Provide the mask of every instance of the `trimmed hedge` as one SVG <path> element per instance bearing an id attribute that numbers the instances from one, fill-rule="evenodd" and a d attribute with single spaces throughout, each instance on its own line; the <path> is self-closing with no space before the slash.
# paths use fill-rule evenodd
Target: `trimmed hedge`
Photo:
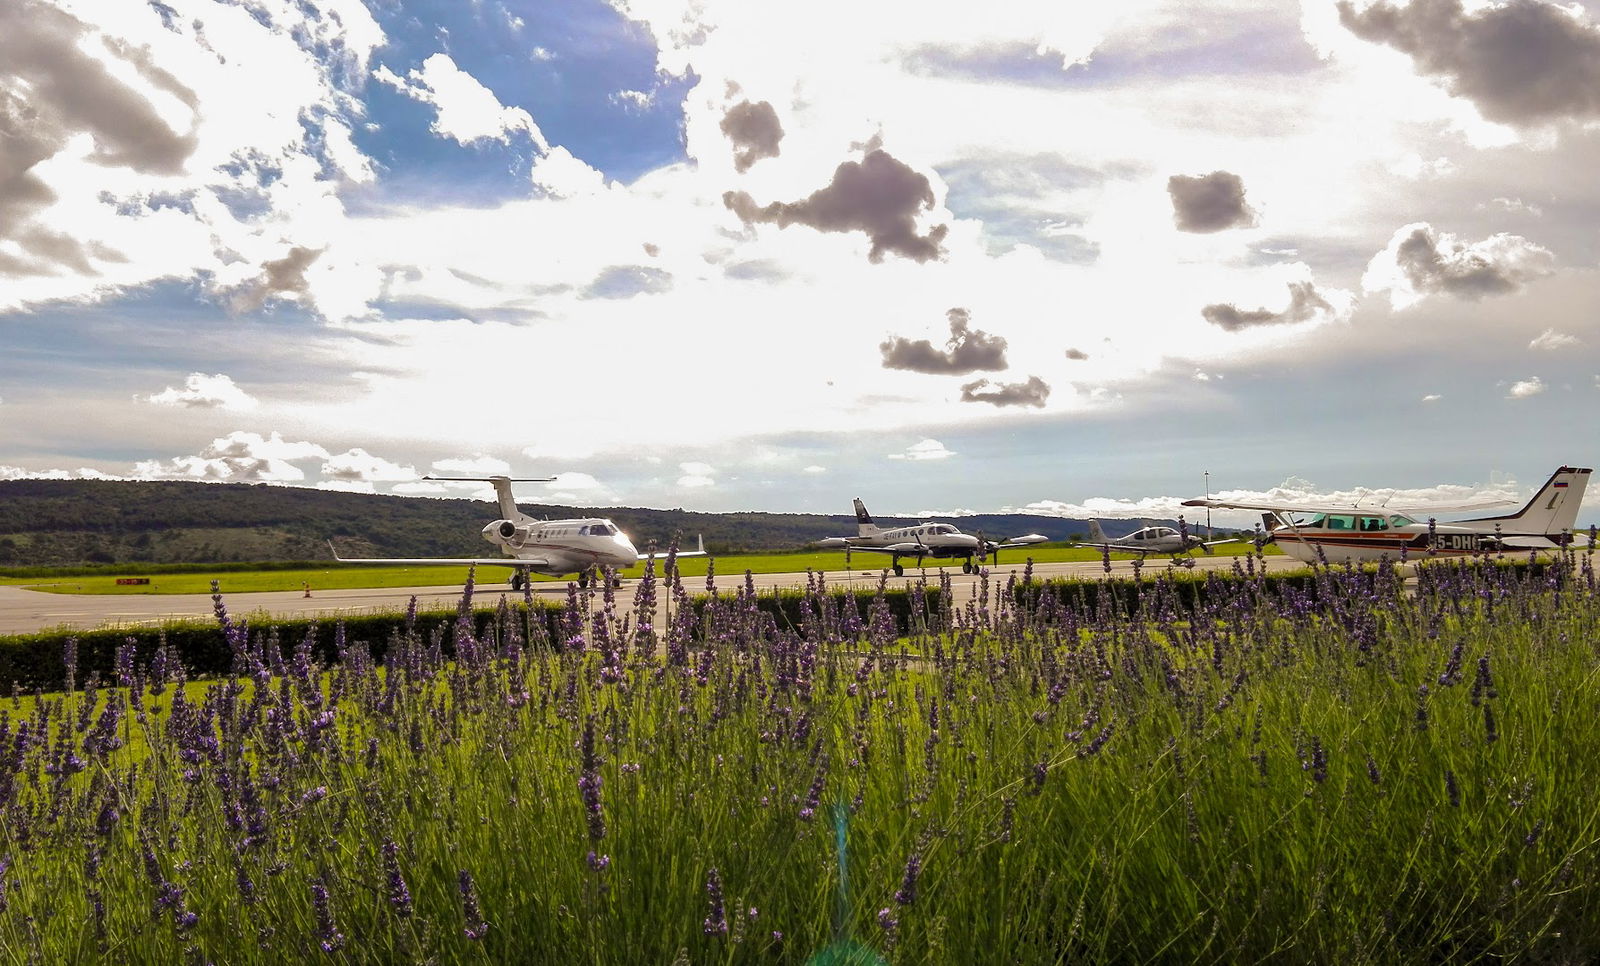
<path id="1" fill-rule="evenodd" d="M 50 631 L 27 635 L 0 636 L 0 690 L 56 690 L 65 683 L 64 649 L 68 640 L 77 639 L 77 681 L 81 683 L 96 675 L 103 681 L 114 679 L 116 649 L 131 641 L 135 646 L 135 661 L 144 666 L 163 643 L 177 657 L 191 678 L 221 675 L 232 671 L 233 655 L 227 639 L 216 621 L 177 621 L 158 627 L 109 628 L 86 631 Z M 406 613 L 343 616 L 336 619 L 285 618 L 262 624 L 248 616 L 234 619 L 254 638 L 276 639 L 286 658 L 309 635 L 315 659 L 327 664 L 338 660 L 341 640 L 345 647 L 361 645 L 380 663 L 391 641 L 406 630 Z M 554 602 L 518 603 L 505 608 L 475 608 L 472 617 L 476 635 L 506 637 L 505 620 L 516 620 L 516 634 L 539 645 L 557 641 L 563 606 Z M 437 634 L 445 651 L 450 651 L 459 611 L 452 609 L 417 611 L 413 630 L 426 642 Z"/>

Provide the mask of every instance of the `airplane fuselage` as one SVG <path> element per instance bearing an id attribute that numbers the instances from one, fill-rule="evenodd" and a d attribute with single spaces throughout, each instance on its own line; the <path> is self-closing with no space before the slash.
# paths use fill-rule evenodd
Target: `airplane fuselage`
<path id="1" fill-rule="evenodd" d="M 1305 562 L 1365 563 L 1383 560 L 1398 561 L 1403 555 L 1409 559 L 1467 556 L 1500 550 L 1512 553 L 1518 548 L 1505 547 L 1503 541 L 1509 538 L 1543 537 L 1543 534 L 1498 533 L 1491 527 L 1469 524 L 1435 524 L 1431 533 L 1428 525 L 1399 514 L 1350 513 L 1346 514 L 1319 514 L 1306 522 L 1282 523 L 1268 531 L 1273 540 L 1285 553 Z"/>
<path id="2" fill-rule="evenodd" d="M 559 576 L 609 567 L 619 569 L 631 566 L 639 560 L 639 554 L 629 538 L 608 519 L 592 518 L 545 521 L 524 518 L 516 521 L 502 519 L 483 527 L 482 538 L 510 555 L 505 564 L 549 576 Z M 531 562 L 519 565 L 519 559 Z"/>
<path id="3" fill-rule="evenodd" d="M 977 536 L 959 532 L 947 524 L 928 524 L 923 526 L 895 528 L 873 534 L 843 538 L 851 548 L 881 548 L 900 547 L 907 548 L 908 555 L 917 555 L 919 548 L 923 556 L 938 558 L 969 557 L 980 552 Z"/>

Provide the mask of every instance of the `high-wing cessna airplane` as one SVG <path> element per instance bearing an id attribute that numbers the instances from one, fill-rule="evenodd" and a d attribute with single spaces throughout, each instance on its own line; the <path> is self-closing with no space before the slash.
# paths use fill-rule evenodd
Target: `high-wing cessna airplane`
<path id="1" fill-rule="evenodd" d="M 1049 538 L 1039 534 L 1020 536 L 1004 542 L 989 541 L 978 535 L 965 534 L 951 524 L 926 521 L 910 526 L 882 529 L 875 524 L 860 499 L 856 497 L 854 504 L 858 525 L 858 535 L 848 537 L 830 537 L 816 542 L 816 546 L 845 549 L 847 558 L 851 552 L 862 551 L 891 555 L 891 566 L 896 576 L 903 576 L 902 558 L 914 557 L 919 568 L 925 558 L 963 558 L 963 572 L 970 573 L 975 570 L 974 557 L 980 565 L 991 555 L 997 558 L 999 549 L 1047 542 Z"/>
<path id="2" fill-rule="evenodd" d="M 1430 525 L 1426 520 L 1431 515 L 1509 505 L 1509 501 L 1450 507 L 1439 506 L 1399 507 L 1239 502 L 1213 499 L 1187 500 L 1183 505 L 1262 511 L 1268 537 L 1289 554 L 1308 563 L 1317 562 L 1318 548 L 1329 562 L 1373 562 L 1385 557 L 1397 560 L 1403 546 L 1409 554 L 1460 556 L 1489 551 L 1555 550 L 1588 539 L 1572 533 L 1591 468 L 1559 467 L 1528 503 L 1515 513 Z"/>
<path id="3" fill-rule="evenodd" d="M 1165 526 L 1147 526 L 1116 540 L 1108 539 L 1102 529 L 1099 521 L 1091 519 L 1089 523 L 1090 529 L 1090 540 L 1077 546 L 1095 547 L 1112 551 L 1139 554 L 1141 559 L 1152 553 L 1171 555 L 1175 559 L 1198 548 L 1208 555 L 1215 553 L 1211 548 L 1219 544 L 1237 542 L 1234 538 L 1207 542 L 1195 534 L 1185 535 L 1177 529 Z"/>
<path id="4" fill-rule="evenodd" d="M 501 518 L 484 526 L 481 536 L 511 557 L 485 558 L 342 558 L 334 551 L 335 559 L 343 563 L 372 564 L 509 566 L 515 568 L 510 584 L 514 590 L 527 585 L 529 572 L 552 576 L 578 575 L 579 586 L 587 586 L 591 576 L 606 567 L 621 569 L 651 557 L 665 558 L 665 553 L 640 554 L 627 535 L 607 518 L 580 518 L 560 520 L 537 520 L 518 511 L 511 487 L 512 482 L 550 482 L 546 479 L 513 479 L 501 475 L 482 478 L 426 477 L 430 479 L 492 483 L 496 493 Z M 676 552 L 679 557 L 706 555 L 703 545 L 697 538 L 697 550 Z"/>

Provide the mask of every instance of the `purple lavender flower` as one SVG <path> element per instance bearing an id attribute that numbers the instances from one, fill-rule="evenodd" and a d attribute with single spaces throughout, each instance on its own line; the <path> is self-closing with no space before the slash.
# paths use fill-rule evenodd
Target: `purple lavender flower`
<path id="1" fill-rule="evenodd" d="M 470 940 L 480 940 L 488 933 L 489 925 L 481 916 L 476 888 L 473 878 L 468 870 L 463 869 L 458 871 L 458 889 L 461 896 L 464 920 L 464 936 Z"/>
<path id="2" fill-rule="evenodd" d="M 707 935 L 726 935 L 730 929 L 726 919 L 720 874 L 716 868 L 712 867 L 707 874 L 706 889 L 710 913 L 703 922 L 703 932 Z"/>
<path id="3" fill-rule="evenodd" d="M 310 886 L 317 924 L 317 938 L 321 949 L 325 952 L 335 952 L 344 946 L 345 938 L 338 930 L 332 916 L 329 893 L 324 877 L 319 876 Z"/>
<path id="4" fill-rule="evenodd" d="M 605 836 L 606 829 L 602 806 L 601 790 L 603 782 L 599 769 L 604 760 L 595 750 L 594 721 L 591 715 L 586 721 L 580 741 L 581 769 L 578 786 L 586 809 L 589 839 L 596 843 Z"/>
<path id="5" fill-rule="evenodd" d="M 392 909 L 401 917 L 410 917 L 413 911 L 412 898 L 399 866 L 397 844 L 390 839 L 386 839 L 381 847 L 382 860 L 385 872 L 387 898 Z"/>
<path id="6" fill-rule="evenodd" d="M 893 896 L 899 905 L 910 905 L 915 901 L 917 894 L 917 880 L 920 872 L 922 861 L 919 853 L 913 852 L 908 858 L 900 887 Z"/>
<path id="7" fill-rule="evenodd" d="M 877 921 L 881 929 L 886 933 L 893 934 L 899 925 L 898 919 L 893 916 L 890 908 L 886 907 L 879 910 L 877 917 Z"/>
<path id="8" fill-rule="evenodd" d="M 814 818 L 816 811 L 819 806 L 821 796 L 825 787 L 828 767 L 828 757 L 824 754 L 819 761 L 816 773 L 812 783 L 808 790 L 807 795 L 798 817 L 803 821 L 810 821 Z"/>

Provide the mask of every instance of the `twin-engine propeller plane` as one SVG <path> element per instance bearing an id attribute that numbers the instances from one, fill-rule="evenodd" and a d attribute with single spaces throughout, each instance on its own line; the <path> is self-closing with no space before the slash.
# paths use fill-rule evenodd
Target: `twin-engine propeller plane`
<path id="1" fill-rule="evenodd" d="M 1267 538 L 1298 559 L 1310 563 L 1318 562 L 1318 550 L 1328 562 L 1367 562 L 1399 558 L 1403 549 L 1410 555 L 1461 556 L 1498 551 L 1550 551 L 1587 542 L 1586 536 L 1572 534 L 1591 468 L 1559 467 L 1528 503 L 1515 513 L 1436 524 L 1426 522 L 1431 515 L 1511 505 L 1510 500 L 1462 506 L 1428 506 L 1410 507 L 1242 502 L 1212 499 L 1188 500 L 1182 505 L 1262 511 Z"/>
<path id="2" fill-rule="evenodd" d="M 551 482 L 550 478 L 510 478 L 502 475 L 483 478 L 428 477 L 424 479 L 491 483 L 496 493 L 501 518 L 486 525 L 481 532 L 484 539 L 499 548 L 510 557 L 486 558 L 342 558 L 329 542 L 336 560 L 343 563 L 404 565 L 507 566 L 515 568 L 509 584 L 515 591 L 527 585 L 530 573 L 559 577 L 576 573 L 580 586 L 587 586 L 591 577 L 607 567 L 621 569 L 652 557 L 665 558 L 665 553 L 639 553 L 627 535 L 609 519 L 593 517 L 558 520 L 538 520 L 519 512 L 510 485 L 515 482 Z M 702 542 L 697 537 L 697 550 L 676 552 L 679 557 L 706 555 Z"/>
<path id="3" fill-rule="evenodd" d="M 904 576 L 903 558 L 915 558 L 920 568 L 925 558 L 963 560 L 963 573 L 971 573 L 980 565 L 992 556 L 998 563 L 998 550 L 1046 542 L 1050 539 L 1040 534 L 1029 534 L 1001 542 L 988 541 L 981 535 L 966 534 L 951 524 L 926 521 L 915 525 L 885 529 L 876 525 L 860 499 L 853 500 L 858 524 L 858 535 L 826 538 L 815 543 L 819 547 L 845 549 L 847 561 L 851 552 L 870 552 L 890 555 L 892 570 L 896 576 Z"/>
<path id="4" fill-rule="evenodd" d="M 1185 534 L 1175 528 L 1164 526 L 1147 526 L 1116 540 L 1107 539 L 1098 519 L 1090 519 L 1090 540 L 1077 546 L 1093 547 L 1109 551 L 1139 554 L 1141 561 L 1149 554 L 1155 553 L 1173 556 L 1174 561 L 1198 548 L 1209 556 L 1214 553 L 1212 547 L 1220 544 L 1238 542 L 1233 539 L 1206 541 L 1196 534 Z"/>

